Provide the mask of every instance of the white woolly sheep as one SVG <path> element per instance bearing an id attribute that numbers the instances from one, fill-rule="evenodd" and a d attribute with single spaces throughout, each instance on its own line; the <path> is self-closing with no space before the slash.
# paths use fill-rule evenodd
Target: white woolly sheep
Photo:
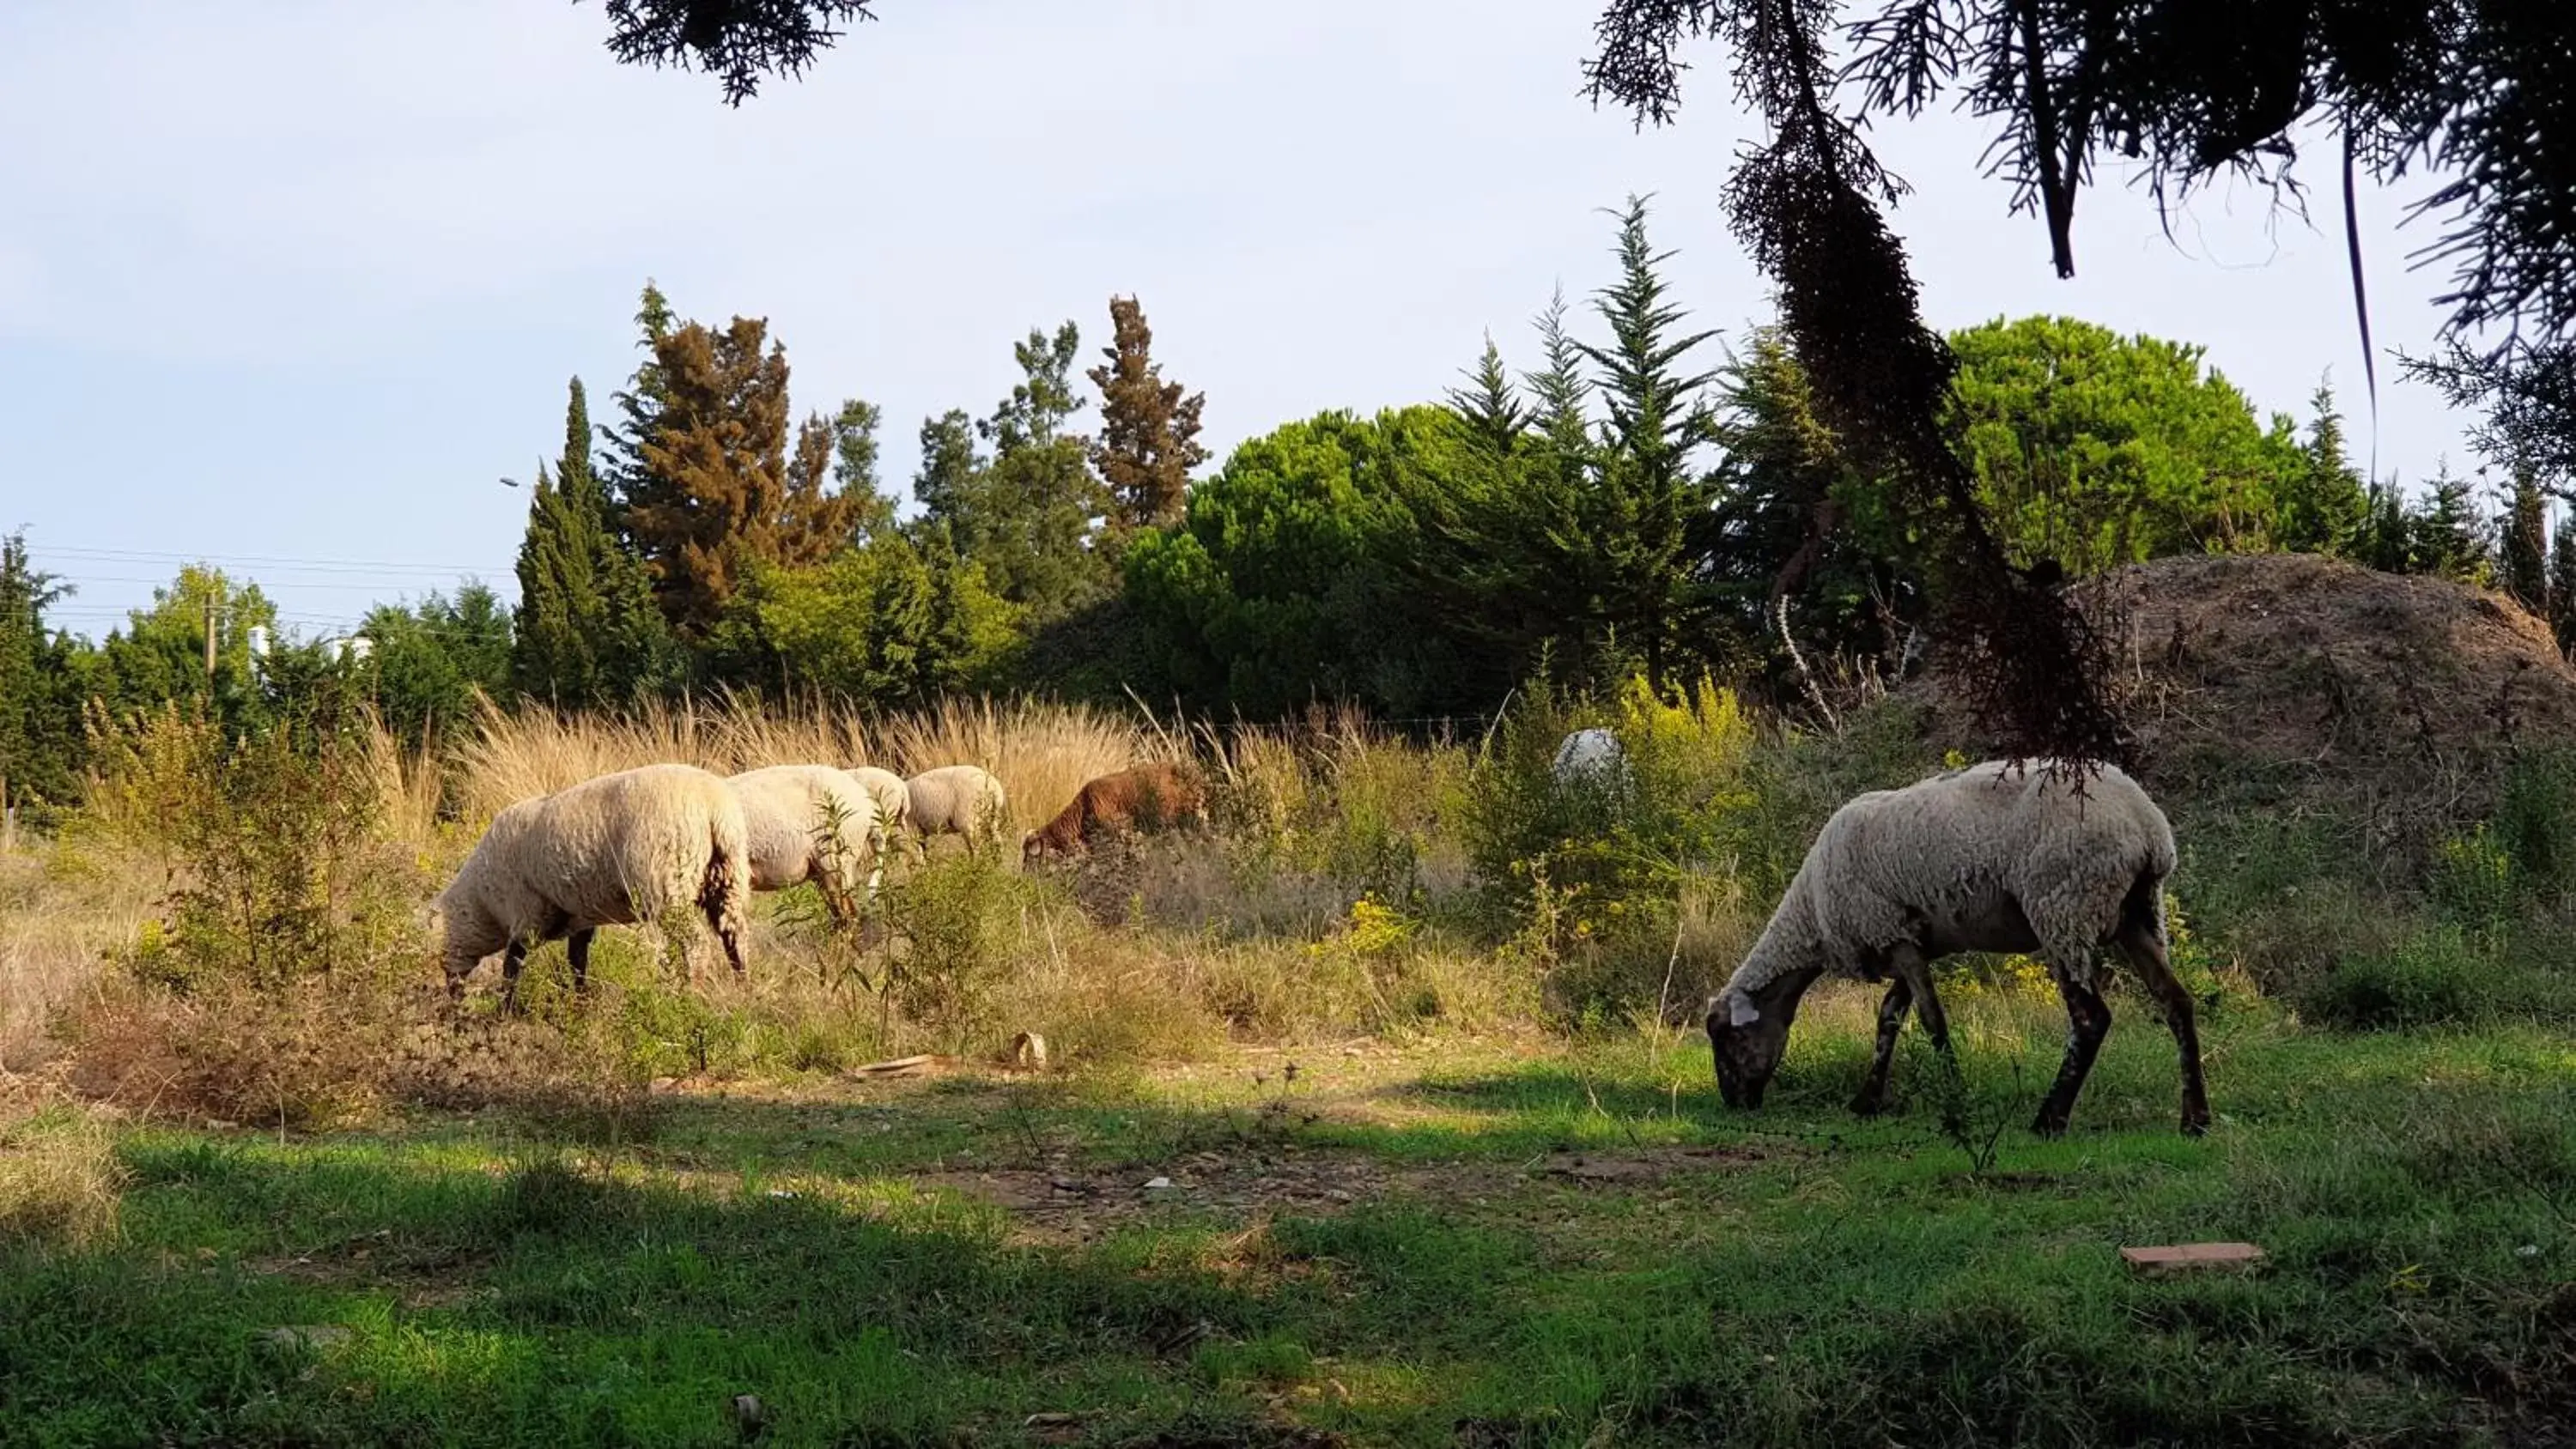
<path id="1" fill-rule="evenodd" d="M 1722 1096 L 1729 1107 L 1758 1108 L 1803 993 L 1826 970 L 1855 973 L 1873 982 L 1894 977 L 1879 1011 L 1874 1059 L 1853 1110 L 1868 1115 L 1882 1107 L 1894 1044 L 1910 1006 L 1939 1051 L 1950 1051 L 1946 1021 L 1927 970 L 1932 960 L 1961 951 L 2032 953 L 2044 960 L 2067 1008 L 2071 1029 L 2064 1063 L 2032 1126 L 2043 1137 L 2061 1134 L 2112 1018 L 2096 984 L 2095 954 L 2104 944 L 2116 947 L 2161 1005 L 2180 1052 L 2182 1131 L 2199 1136 L 2209 1120 L 2191 996 L 2170 970 L 2161 889 L 2177 858 L 2166 817 L 2127 774 L 2105 764 L 2087 778 L 2062 763 L 1988 761 L 1895 790 L 1864 793 L 1843 805 L 1825 824 L 1765 929 L 1708 1010 L 1707 1025 Z"/>
<path id="2" fill-rule="evenodd" d="M 937 767 L 912 776 L 906 783 L 909 805 L 909 827 L 925 849 L 931 837 L 954 832 L 972 842 L 996 837 L 1009 823 L 1007 794 L 999 780 L 978 766 L 960 764 Z"/>
<path id="3" fill-rule="evenodd" d="M 826 906 L 836 920 L 849 920 L 857 904 L 873 898 L 883 873 L 877 846 L 881 833 L 876 804 L 860 784 L 838 768 L 821 765 L 777 765 L 735 774 L 728 781 L 743 802 L 752 867 L 751 887 L 756 893 L 783 890 L 810 879 L 821 888 Z M 837 816 L 838 849 L 831 848 L 824 833 Z M 855 874 L 862 869 L 868 872 L 863 893 Z"/>
<path id="4" fill-rule="evenodd" d="M 1626 761 L 1624 749 L 1610 729 L 1594 727 L 1574 731 L 1563 739 L 1552 763 L 1552 775 L 1559 785 L 1586 783 L 1598 786 L 1614 786 L 1624 780 Z"/>
<path id="5" fill-rule="evenodd" d="M 724 779 L 691 766 L 665 764 L 614 773 L 503 808 L 434 906 L 443 924 L 445 969 L 450 996 L 461 996 L 465 979 L 486 956 L 502 951 L 505 1001 L 515 1006 L 515 986 L 528 948 L 566 938 L 576 990 L 586 990 L 588 950 L 597 926 L 655 921 L 674 906 L 694 906 L 707 918 L 738 978 L 745 972 L 742 944 L 751 871 L 744 808 Z"/>
<path id="6" fill-rule="evenodd" d="M 881 831 L 890 835 L 906 826 L 910 811 L 909 793 L 904 777 L 881 767 L 863 765 L 850 768 L 845 773 L 858 782 L 876 804 Z"/>

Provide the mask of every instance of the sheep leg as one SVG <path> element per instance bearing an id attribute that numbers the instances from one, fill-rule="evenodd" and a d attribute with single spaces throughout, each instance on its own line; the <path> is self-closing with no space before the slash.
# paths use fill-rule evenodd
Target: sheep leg
<path id="1" fill-rule="evenodd" d="M 576 995 L 586 995 L 589 951 L 595 934 L 595 928 L 586 928 L 571 933 L 567 942 L 567 953 Z"/>
<path id="2" fill-rule="evenodd" d="M 529 946 L 524 938 L 513 938 L 505 948 L 503 958 L 503 1010 L 514 1013 L 518 1010 L 515 993 Z"/>
<path id="3" fill-rule="evenodd" d="M 2114 941 L 2158 1001 L 2177 1044 L 2181 1078 L 2181 1131 L 2188 1136 L 2203 1136 L 2211 1121 L 2196 1030 L 2194 1005 L 2189 992 L 2172 971 L 2161 930 L 2135 922 L 2124 924 Z"/>
<path id="4" fill-rule="evenodd" d="M 2093 988 L 2079 981 L 2052 956 L 2048 965 L 2067 1011 L 2070 1025 L 2066 1055 L 2051 1090 L 2044 1099 L 2031 1128 L 2041 1137 L 2059 1137 L 2066 1129 L 2073 1106 L 2112 1022 L 2109 1006 Z"/>
<path id="5" fill-rule="evenodd" d="M 1948 1057 L 1953 1051 L 1944 1011 L 1933 988 L 1928 962 L 1910 947 L 1901 947 L 1891 953 L 1891 965 L 1898 979 L 1910 992 L 1919 1023 L 1938 1051 Z"/>
<path id="6" fill-rule="evenodd" d="M 1911 988 L 1901 975 L 1892 982 L 1879 1009 L 1874 1057 L 1870 1070 L 1859 1093 L 1851 1105 L 1851 1111 L 1860 1116 L 1874 1116 L 1882 1110 L 1896 1041 L 1913 1000 Z"/>

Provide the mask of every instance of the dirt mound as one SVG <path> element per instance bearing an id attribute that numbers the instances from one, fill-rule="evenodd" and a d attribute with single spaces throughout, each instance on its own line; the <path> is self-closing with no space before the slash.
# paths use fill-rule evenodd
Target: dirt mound
<path id="1" fill-rule="evenodd" d="M 2381 574 L 2343 561 L 2307 555 L 2177 557 L 2125 568 L 2101 581 L 2087 607 L 2098 619 L 2116 610 L 2120 691 L 2143 746 L 2148 781 L 2185 787 L 2218 771 L 2241 774 L 2250 766 L 2325 781 L 2434 787 L 2428 766 L 2473 800 L 2494 761 L 2515 745 L 2576 744 L 2576 674 L 2559 655 L 2546 625 L 2500 595 L 2442 579 Z M 1934 710 L 1936 735 L 1968 749 L 1981 742 L 1937 674 L 1912 692 Z"/>

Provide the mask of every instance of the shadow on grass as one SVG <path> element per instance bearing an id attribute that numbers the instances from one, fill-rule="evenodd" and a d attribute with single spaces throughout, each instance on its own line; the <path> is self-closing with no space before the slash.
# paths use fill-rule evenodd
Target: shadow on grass
<path id="1" fill-rule="evenodd" d="M 730 1102 L 698 1124 L 752 1160 L 738 1176 L 485 1143 L 131 1136 L 123 1239 L 88 1249 L 12 1248 L 0 1262 L 0 1441 L 704 1443 L 730 1436 L 733 1395 L 762 1399 L 769 1443 L 1026 1443 L 1029 1413 L 1084 1412 L 1085 1443 L 1279 1442 L 1284 1420 L 1394 1443 L 2016 1442 L 2321 1443 L 2543 1436 L 2576 1427 L 2558 1366 L 2576 1347 L 2576 1290 L 2566 1286 L 2565 1205 L 2547 1194 L 2576 1175 L 2564 1103 L 2480 1083 L 2407 1097 L 2367 1151 L 2325 1131 L 2176 1160 L 2108 1161 L 2074 1194 L 1924 1191 L 1927 1170 L 1895 1153 L 1855 1152 L 1680 1193 L 1505 1184 L 1487 1204 L 1425 1196 L 1219 1223 L 1177 1212 L 1075 1244 L 1013 1237 L 1000 1211 L 857 1172 L 762 1175 L 818 1130 L 812 1110 Z M 2206 1231 L 2257 1235 L 2275 1252 L 2270 1272 L 2247 1280 L 2131 1279 L 2110 1251 L 2119 1241 Z M 1480 1102 L 1516 1102 L 1532 1134 L 1589 1100 L 1582 1083 L 1539 1069 L 1443 1084 Z M 1171 1129 L 1140 1104 L 1061 1102 L 1031 1112 L 1129 1114 L 1129 1134 Z M 345 1327 L 302 1348 L 266 1344 L 262 1330 L 296 1324 Z M 1477 1137 L 1422 1127 L 1388 1140 L 1410 1150 Z M 990 1098 L 924 1092 L 906 1106 L 940 1113 Z"/>

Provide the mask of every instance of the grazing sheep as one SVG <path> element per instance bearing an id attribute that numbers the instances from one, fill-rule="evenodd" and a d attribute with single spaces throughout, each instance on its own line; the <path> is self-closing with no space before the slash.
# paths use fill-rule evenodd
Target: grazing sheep
<path id="1" fill-rule="evenodd" d="M 2069 1043 L 2062 1067 L 2032 1126 L 2042 1136 L 2060 1135 L 2112 1018 L 2096 984 L 2095 953 L 2105 943 L 2118 949 L 2161 1005 L 2180 1052 L 2182 1131 L 2199 1136 L 2209 1123 L 2192 1000 L 2169 966 L 2161 889 L 2177 858 L 2167 818 L 2128 776 L 2107 764 L 2087 780 L 2047 760 L 2021 767 L 1991 761 L 1930 778 L 1900 790 L 1867 792 L 1844 804 L 1825 824 L 1761 936 L 1708 1010 L 1707 1025 L 1722 1096 L 1730 1107 L 1758 1108 L 1803 993 L 1826 970 L 1852 971 L 1873 982 L 1894 977 L 1879 1012 L 1874 1060 L 1853 1110 L 1871 1114 L 1882 1106 L 1895 1040 L 1910 1005 L 1939 1050 L 1950 1051 L 1946 1022 L 1927 968 L 1937 958 L 1960 951 L 2033 953 L 2044 959 L 2070 1015 Z"/>
<path id="2" fill-rule="evenodd" d="M 1563 739 L 1552 763 L 1552 774 L 1558 785 L 1571 785 L 1579 782 L 1611 787 L 1624 781 L 1626 761 L 1624 750 L 1611 730 L 1596 727 L 1574 731 Z"/>
<path id="3" fill-rule="evenodd" d="M 881 832 L 876 805 L 867 792 L 846 772 L 824 765 L 778 765 L 743 772 L 728 779 L 743 803 L 752 865 L 751 889 L 756 892 L 783 890 L 810 879 L 820 887 L 834 920 L 848 920 L 856 904 L 872 898 L 882 876 L 877 844 Z M 844 871 L 869 870 L 863 895 L 855 880 L 838 877 L 822 831 L 836 812 L 838 817 L 839 858 Z"/>
<path id="4" fill-rule="evenodd" d="M 1106 830 L 1154 830 L 1180 822 L 1206 823 L 1206 790 L 1196 769 L 1164 762 L 1137 766 L 1097 778 L 1085 784 L 1070 803 L 1046 825 L 1024 836 L 1023 863 L 1087 848 Z"/>
<path id="5" fill-rule="evenodd" d="M 505 1002 L 515 1006 L 515 984 L 530 946 L 566 938 L 576 990 L 586 989 L 588 949 L 598 925 L 652 922 L 674 906 L 696 906 L 714 930 L 737 977 L 746 970 L 741 946 L 751 871 L 744 809 L 724 779 L 691 766 L 665 764 L 614 773 L 503 808 L 434 906 L 443 923 L 445 969 L 450 996 L 461 997 L 465 980 L 485 956 L 502 951 Z"/>
<path id="6" fill-rule="evenodd" d="M 851 768 L 844 772 L 858 782 L 875 803 L 881 831 L 890 835 L 906 826 L 910 811 L 909 791 L 902 776 L 880 767 L 863 765 Z"/>
<path id="7" fill-rule="evenodd" d="M 1009 820 L 1007 795 L 1000 781 L 980 767 L 962 764 L 938 767 L 916 774 L 906 781 L 909 827 L 925 851 L 929 838 L 943 834 L 960 834 L 970 842 L 997 837 Z"/>

